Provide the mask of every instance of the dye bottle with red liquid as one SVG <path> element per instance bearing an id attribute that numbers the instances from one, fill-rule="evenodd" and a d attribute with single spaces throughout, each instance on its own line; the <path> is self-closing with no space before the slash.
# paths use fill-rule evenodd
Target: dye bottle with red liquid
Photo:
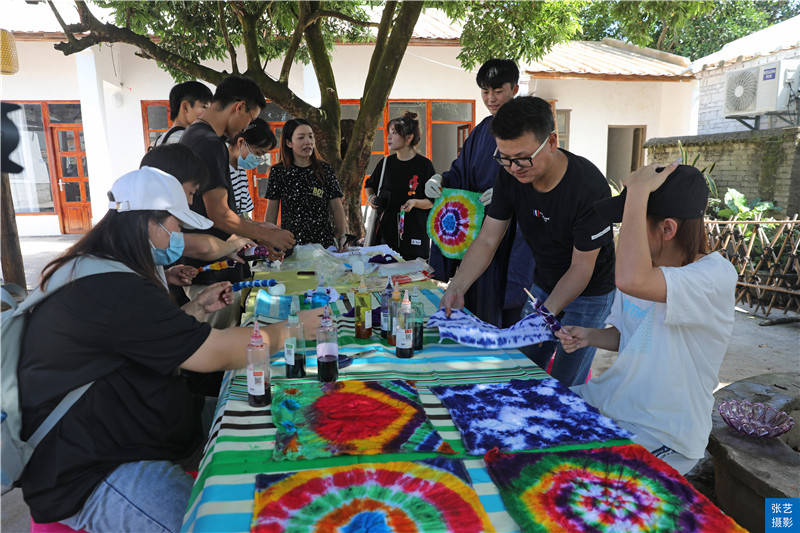
<path id="1" fill-rule="evenodd" d="M 257 321 L 253 326 L 253 331 L 246 349 L 247 368 L 248 402 L 250 406 L 257 407 L 263 407 L 269 404 L 271 400 L 269 358 L 268 350 L 264 343 L 260 333 Z"/>

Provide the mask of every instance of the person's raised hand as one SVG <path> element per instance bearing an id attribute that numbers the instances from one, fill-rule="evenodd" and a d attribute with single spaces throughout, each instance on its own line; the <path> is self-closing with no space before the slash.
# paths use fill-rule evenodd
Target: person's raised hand
<path id="1" fill-rule="evenodd" d="M 589 330 L 590 329 L 578 326 L 562 326 L 561 329 L 555 332 L 555 336 L 560 340 L 563 348 L 566 353 L 571 353 L 579 349 L 589 346 L 588 338 Z"/>
<path id="2" fill-rule="evenodd" d="M 233 302 L 234 298 L 232 290 L 232 284 L 226 280 L 222 282 L 218 282 L 208 286 L 193 299 L 192 302 L 202 307 L 205 312 L 210 313 L 220 310 L 229 305 Z"/>
<path id="3" fill-rule="evenodd" d="M 665 181 L 669 175 L 677 169 L 679 161 L 676 161 L 667 165 L 660 163 L 655 163 L 642 167 L 635 171 L 623 180 L 623 185 L 630 189 L 641 188 L 648 193 L 652 192 L 659 188 Z"/>
<path id="4" fill-rule="evenodd" d="M 293 235 L 290 231 L 276 228 L 267 230 L 267 236 L 264 240 L 269 247 L 283 251 L 294 247 L 296 242 Z"/>
<path id="5" fill-rule="evenodd" d="M 452 309 L 462 309 L 464 306 L 464 291 L 463 291 L 457 287 L 451 282 L 444 294 L 440 303 L 440 307 L 445 308 L 446 315 L 449 319 Z"/>
<path id="6" fill-rule="evenodd" d="M 179 286 L 187 286 L 192 284 L 192 280 L 196 277 L 199 272 L 196 268 L 186 265 L 175 265 L 165 270 L 165 274 L 168 284 Z"/>
<path id="7" fill-rule="evenodd" d="M 425 184 L 425 194 L 427 198 L 434 199 L 439 198 L 442 194 L 442 176 L 437 173 L 432 176 Z"/>
<path id="8" fill-rule="evenodd" d="M 493 188 L 490 188 L 483 192 L 479 198 L 479 200 L 485 208 L 491 204 L 493 196 Z"/>
<path id="9" fill-rule="evenodd" d="M 243 263 L 246 261 L 237 255 L 242 250 L 256 245 L 254 241 L 246 237 L 243 237 L 233 234 L 225 241 L 234 247 L 234 251 L 227 255 L 226 257 L 231 259 L 239 263 Z"/>

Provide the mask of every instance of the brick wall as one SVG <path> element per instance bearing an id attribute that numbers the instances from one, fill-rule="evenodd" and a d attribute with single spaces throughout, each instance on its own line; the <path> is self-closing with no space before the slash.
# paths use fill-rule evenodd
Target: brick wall
<path id="1" fill-rule="evenodd" d="M 800 127 L 680 137 L 658 138 L 648 140 L 645 145 L 647 161 L 670 162 L 679 156 L 678 141 L 688 150 L 690 160 L 699 153 L 700 157 L 696 165 L 702 169 L 716 163 L 712 176 L 719 190 L 720 199 L 724 196 L 727 188 L 732 187 L 745 194 L 748 200 L 759 198 L 772 201 L 778 206 L 783 208 L 788 217 L 800 212 Z"/>
<path id="2" fill-rule="evenodd" d="M 725 119 L 724 114 L 725 82 L 726 75 L 731 71 L 745 69 L 784 59 L 800 58 L 800 50 L 796 48 L 779 51 L 773 54 L 735 63 L 711 70 L 704 70 L 697 73 L 699 81 L 698 112 L 698 135 L 742 131 L 747 131 L 746 127 L 734 119 Z M 761 128 L 780 127 L 779 118 L 763 116 Z"/>

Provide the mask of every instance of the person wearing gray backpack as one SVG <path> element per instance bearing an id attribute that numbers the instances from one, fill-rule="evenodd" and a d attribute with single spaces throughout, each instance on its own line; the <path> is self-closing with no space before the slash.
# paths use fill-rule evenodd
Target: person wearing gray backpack
<path id="1" fill-rule="evenodd" d="M 177 369 L 205 372 L 244 367 L 250 328 L 213 329 L 195 318 L 222 308 L 231 301 L 229 282 L 214 284 L 181 309 L 173 303 L 155 267 L 181 255 L 183 244 L 181 227 L 206 229 L 212 222 L 189 209 L 182 186 L 172 175 L 146 166 L 121 177 L 111 186 L 109 212 L 81 240 L 45 268 L 39 289 L 17 311 L 25 323 L 18 331 L 17 407 L 7 400 L 6 375 L 7 338 L 3 338 L 3 483 L 17 481 L 36 523 L 58 522 L 86 531 L 144 531 L 170 532 L 179 531 L 193 481 L 176 462 L 192 453 L 202 439 L 200 413 L 204 400 L 192 394 Z M 25 468 L 16 475 L 7 460 L 7 421 L 21 422 L 16 439 L 18 464 Z M 285 335 L 282 323 L 261 328 L 265 343 L 275 352 L 282 348 Z M 303 318 L 308 335 L 319 325 L 319 312 L 309 311 Z M 45 421 L 54 412 L 58 416 L 50 429 Z M 75 401 L 71 406 L 61 403 L 66 396 Z"/>

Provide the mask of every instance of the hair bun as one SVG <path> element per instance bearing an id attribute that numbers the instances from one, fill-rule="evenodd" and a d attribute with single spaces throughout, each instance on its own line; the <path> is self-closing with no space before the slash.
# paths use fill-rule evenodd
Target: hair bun
<path id="1" fill-rule="evenodd" d="M 403 116 L 403 118 L 411 120 L 416 120 L 418 116 L 418 114 L 414 112 L 408 111 L 406 111 Z"/>

